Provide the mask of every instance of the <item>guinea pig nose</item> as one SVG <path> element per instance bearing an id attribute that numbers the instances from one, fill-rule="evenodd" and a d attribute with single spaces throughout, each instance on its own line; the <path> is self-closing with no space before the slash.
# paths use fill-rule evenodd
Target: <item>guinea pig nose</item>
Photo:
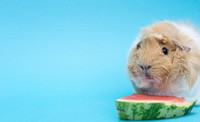
<path id="1" fill-rule="evenodd" d="M 142 70 L 148 70 L 153 66 L 150 65 L 139 65 Z"/>

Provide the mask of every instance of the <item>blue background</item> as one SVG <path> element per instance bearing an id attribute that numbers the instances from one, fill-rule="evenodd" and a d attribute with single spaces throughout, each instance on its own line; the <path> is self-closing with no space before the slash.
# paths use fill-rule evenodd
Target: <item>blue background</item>
<path id="1" fill-rule="evenodd" d="M 133 91 L 133 89 L 127 75 L 126 67 L 127 61 L 127 53 L 133 41 L 139 32 L 140 28 L 157 21 L 166 19 L 173 20 L 188 20 L 194 22 L 199 28 L 200 24 L 200 0 L 116 0 L 47 0 L 34 0 L 30 1 L 26 0 L 2 0 L 0 3 L 0 122 L 114 122 L 119 121 L 115 105 L 115 100 L 123 96 L 130 95 Z M 190 114 L 186 116 L 172 119 L 158 121 L 199 121 L 200 117 L 200 109 L 197 105 Z"/>

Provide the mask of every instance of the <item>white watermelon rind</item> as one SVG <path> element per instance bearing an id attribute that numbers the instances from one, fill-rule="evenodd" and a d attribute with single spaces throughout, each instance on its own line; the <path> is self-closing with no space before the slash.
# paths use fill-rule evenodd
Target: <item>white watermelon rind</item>
<path id="1" fill-rule="evenodd" d="M 172 118 L 182 116 L 187 114 L 190 113 L 196 101 L 191 102 L 175 103 L 155 101 L 134 101 L 118 99 L 116 102 L 116 105 L 118 113 L 119 118 L 123 120 L 151 120 L 168 118 Z"/>

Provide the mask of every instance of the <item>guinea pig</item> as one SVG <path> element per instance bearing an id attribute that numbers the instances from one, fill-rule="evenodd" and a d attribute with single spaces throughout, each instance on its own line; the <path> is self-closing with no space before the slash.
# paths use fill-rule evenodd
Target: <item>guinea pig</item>
<path id="1" fill-rule="evenodd" d="M 130 79 L 136 92 L 142 94 L 160 95 L 167 96 L 172 96 L 183 97 L 187 99 L 200 99 L 200 80 L 199 76 L 200 72 L 200 34 L 191 24 L 185 23 L 176 22 L 168 21 L 162 21 L 153 24 L 142 29 L 140 34 L 134 42 L 129 52 L 128 59 L 128 71 Z"/>

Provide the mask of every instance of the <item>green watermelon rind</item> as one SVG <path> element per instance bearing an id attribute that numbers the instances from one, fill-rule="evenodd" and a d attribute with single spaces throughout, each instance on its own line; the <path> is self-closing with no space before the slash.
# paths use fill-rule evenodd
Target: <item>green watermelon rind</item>
<path id="1" fill-rule="evenodd" d="M 134 102 L 119 100 L 117 100 L 116 103 L 119 119 L 126 120 L 152 120 L 159 119 L 172 118 L 182 116 L 187 114 L 191 112 L 192 109 L 196 102 L 196 101 L 191 102 L 187 102 L 187 104 L 182 104 L 184 105 L 178 104 L 173 104 L 162 102 Z"/>

